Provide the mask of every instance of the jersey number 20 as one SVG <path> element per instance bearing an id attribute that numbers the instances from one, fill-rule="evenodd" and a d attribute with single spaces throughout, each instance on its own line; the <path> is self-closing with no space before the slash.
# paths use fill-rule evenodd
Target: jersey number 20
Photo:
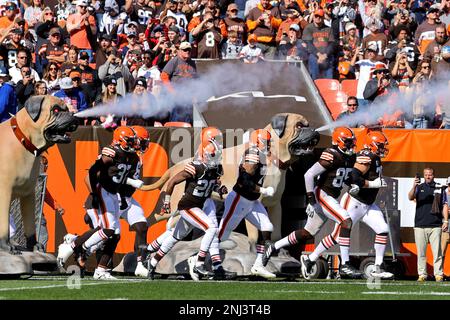
<path id="1" fill-rule="evenodd" d="M 194 190 L 193 193 L 194 196 L 201 197 L 208 197 L 210 194 L 212 189 L 216 182 L 215 180 L 211 180 L 201 179 L 203 180 L 198 180 L 197 185 Z"/>

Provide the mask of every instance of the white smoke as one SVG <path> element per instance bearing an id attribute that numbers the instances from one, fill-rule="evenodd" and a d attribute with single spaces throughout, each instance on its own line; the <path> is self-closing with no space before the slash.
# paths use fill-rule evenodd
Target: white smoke
<path id="1" fill-rule="evenodd" d="M 414 117 L 413 109 L 415 104 L 419 103 L 425 107 L 425 111 L 431 121 L 435 112 L 436 103 L 440 105 L 443 111 L 450 107 L 450 85 L 447 81 L 443 80 L 420 85 L 420 87 L 413 85 L 414 89 L 400 92 L 397 89 L 388 96 L 383 96 L 376 99 L 373 103 L 366 107 L 364 111 L 360 110 L 330 124 L 318 128 L 317 131 L 324 131 L 341 126 L 354 127 L 362 125 L 367 126 L 377 126 L 380 119 L 386 114 L 392 114 L 397 111 L 401 111 L 406 119 L 411 122 Z M 446 115 L 450 115 L 449 111 Z"/>
<path id="2" fill-rule="evenodd" d="M 90 117 L 96 117 L 109 114 L 113 114 L 117 116 L 141 116 L 146 118 L 154 116 L 163 111 L 170 111 L 176 106 L 189 106 L 195 103 L 199 108 L 201 113 L 207 107 L 206 100 L 213 96 L 226 94 L 246 90 L 253 90 L 261 88 L 270 84 L 273 79 L 273 75 L 277 75 L 282 74 L 292 78 L 285 82 L 295 85 L 299 83 L 299 72 L 283 72 L 284 65 L 281 63 L 262 63 L 252 66 L 246 66 L 244 73 L 243 69 L 243 65 L 239 63 L 220 63 L 209 68 L 207 72 L 203 74 L 198 74 L 198 78 L 186 80 L 179 84 L 173 84 L 174 92 L 163 90 L 157 98 L 150 94 L 138 95 L 130 94 L 115 103 L 110 103 L 102 105 L 77 113 L 76 116 L 81 118 Z M 248 99 L 239 99 L 243 107 L 248 103 Z M 236 107 L 237 98 L 230 107 Z M 293 90 L 299 90 L 293 87 Z"/>

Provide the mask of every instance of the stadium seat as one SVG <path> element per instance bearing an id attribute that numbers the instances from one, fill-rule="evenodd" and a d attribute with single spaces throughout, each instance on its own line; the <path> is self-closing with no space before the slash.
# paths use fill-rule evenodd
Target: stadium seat
<path id="1" fill-rule="evenodd" d="M 320 92 L 324 91 L 328 91 L 333 90 L 333 91 L 340 90 L 340 84 L 338 80 L 334 79 L 316 79 L 314 82 L 319 91 Z"/>
<path id="2" fill-rule="evenodd" d="M 342 102 L 340 103 L 345 102 L 346 104 L 348 95 L 344 92 L 339 90 L 340 91 L 328 91 L 321 94 L 323 99 L 328 106 L 329 103 Z"/>
<path id="3" fill-rule="evenodd" d="M 164 127 L 191 127 L 193 126 L 189 123 L 185 122 L 166 122 L 164 125 Z"/>
<path id="4" fill-rule="evenodd" d="M 346 79 L 341 82 L 341 90 L 345 92 L 348 96 L 356 96 L 357 92 L 357 88 L 358 80 L 356 79 Z"/>
<path id="5" fill-rule="evenodd" d="M 331 103 L 327 103 L 327 107 L 331 114 L 333 119 L 336 120 L 336 119 L 340 113 L 341 113 L 347 109 L 347 105 L 346 102 L 329 102 Z"/>

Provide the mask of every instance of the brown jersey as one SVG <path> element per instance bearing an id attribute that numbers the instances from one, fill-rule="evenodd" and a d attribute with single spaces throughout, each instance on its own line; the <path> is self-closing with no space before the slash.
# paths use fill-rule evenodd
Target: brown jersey
<path id="1" fill-rule="evenodd" d="M 243 175 L 245 174 L 245 169 L 243 168 L 243 164 L 246 163 L 254 165 L 258 165 L 254 173 L 251 177 L 251 181 L 258 186 L 262 187 L 267 170 L 267 157 L 263 154 L 256 148 L 252 147 L 246 149 L 242 158 L 241 163 L 239 167 L 239 174 L 238 179 L 236 183 L 232 189 L 241 196 L 249 200 L 254 200 L 259 199 L 260 193 L 250 189 L 250 188 L 242 183 L 243 179 Z"/>
<path id="2" fill-rule="evenodd" d="M 334 145 L 332 148 L 328 148 L 323 151 L 320 157 L 319 163 L 327 170 L 321 174 L 320 174 L 317 186 L 331 196 L 337 199 L 339 197 L 344 184 L 349 177 L 354 165 L 356 156 L 354 155 L 348 155 L 338 150 Z"/>
<path id="3" fill-rule="evenodd" d="M 228 17 L 226 17 L 221 21 L 220 26 L 221 32 L 224 37 L 228 37 L 228 33 L 232 31 L 238 32 L 237 33 L 237 37 L 243 42 L 245 39 L 245 35 L 247 28 L 245 21 L 239 18 L 232 19 Z"/>
<path id="4" fill-rule="evenodd" d="M 143 6 L 138 4 L 134 4 L 132 12 L 130 16 L 130 20 L 137 22 L 139 26 L 139 32 L 144 32 L 147 26 L 149 19 L 151 19 L 154 15 L 154 11 L 151 7 L 147 6 Z"/>
<path id="5" fill-rule="evenodd" d="M 379 156 L 372 152 L 368 150 L 362 150 L 357 154 L 356 158 L 356 162 L 362 164 L 366 165 L 370 165 L 368 170 L 362 177 L 366 180 L 372 181 L 376 179 L 381 176 L 382 170 L 381 160 Z M 357 195 L 352 196 L 363 203 L 370 205 L 374 203 L 378 193 L 379 189 L 377 188 L 361 188 Z"/>
<path id="6" fill-rule="evenodd" d="M 370 34 L 363 38 L 362 43 L 362 47 L 365 51 L 370 45 L 376 45 L 377 47 L 377 55 L 375 59 L 378 61 L 382 61 L 385 60 L 384 53 L 387 47 L 388 41 L 386 35 L 383 33 L 378 33 L 374 34 Z M 365 59 L 368 59 L 368 55 L 366 51 L 365 55 Z"/>
<path id="7" fill-rule="evenodd" d="M 142 161 L 138 161 L 133 169 L 132 167 L 128 176 L 129 177 L 136 180 L 139 179 L 141 175 Z M 121 196 L 130 197 L 133 195 L 136 189 L 133 187 L 127 184 L 122 184 L 120 187 L 119 191 L 121 195 Z"/>
<path id="8" fill-rule="evenodd" d="M 217 183 L 218 178 L 223 174 L 223 169 L 221 165 L 216 168 L 208 168 L 204 163 L 197 161 L 193 161 L 186 165 L 184 170 L 191 175 L 186 181 L 185 190 L 184 194 L 178 204 L 178 210 L 184 210 L 194 208 L 203 208 L 204 202 L 210 197 L 213 190 Z"/>
<path id="9" fill-rule="evenodd" d="M 198 40 L 198 49 L 197 58 L 201 58 L 220 59 L 220 44 L 222 37 L 218 29 L 208 29 L 210 30 L 205 30 L 200 33 L 197 38 Z"/>

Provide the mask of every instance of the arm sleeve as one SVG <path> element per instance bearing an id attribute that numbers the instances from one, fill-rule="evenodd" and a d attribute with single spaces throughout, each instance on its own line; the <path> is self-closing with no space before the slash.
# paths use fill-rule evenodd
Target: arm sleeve
<path id="1" fill-rule="evenodd" d="M 322 173 L 326 171 L 326 168 L 322 166 L 319 162 L 316 162 L 305 174 L 305 180 L 306 192 L 313 192 L 314 188 L 314 178 Z"/>

